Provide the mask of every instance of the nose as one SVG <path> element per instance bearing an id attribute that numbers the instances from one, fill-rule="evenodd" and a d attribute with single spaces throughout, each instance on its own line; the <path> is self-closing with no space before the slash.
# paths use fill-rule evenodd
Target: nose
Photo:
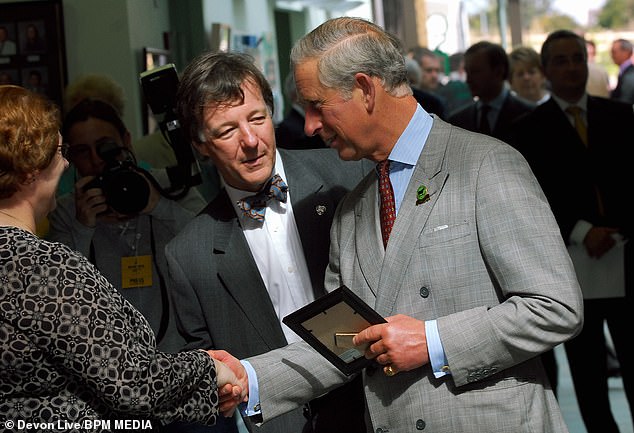
<path id="1" fill-rule="evenodd" d="M 90 157 L 90 164 L 92 165 L 93 169 L 93 173 L 97 174 L 102 173 L 104 168 L 105 168 L 105 162 L 98 154 L 96 150 L 95 146 L 91 146 Z"/>
<path id="2" fill-rule="evenodd" d="M 253 147 L 257 146 L 259 140 L 257 135 L 252 128 L 248 125 L 240 126 L 241 137 L 241 141 L 243 145 L 249 147 Z"/>
<path id="3" fill-rule="evenodd" d="M 313 136 L 318 134 L 322 127 L 321 116 L 319 112 L 314 108 L 308 106 L 305 110 L 305 118 L 304 131 L 307 136 Z"/>

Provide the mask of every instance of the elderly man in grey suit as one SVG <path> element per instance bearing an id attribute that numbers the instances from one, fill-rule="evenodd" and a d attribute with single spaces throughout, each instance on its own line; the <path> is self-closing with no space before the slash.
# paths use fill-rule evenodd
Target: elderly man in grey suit
<path id="1" fill-rule="evenodd" d="M 222 190 L 196 218 L 179 233 L 166 249 L 170 277 L 168 286 L 174 301 L 179 329 L 188 342 L 187 348 L 227 348 L 242 357 L 257 355 L 298 340 L 298 336 L 281 322 L 283 317 L 326 293 L 324 289 L 324 275 L 328 262 L 330 225 L 338 202 L 371 168 L 357 162 L 342 162 L 333 149 L 291 151 L 277 150 L 272 119 L 273 101 L 271 88 L 251 57 L 236 53 L 202 53 L 185 68 L 178 92 L 178 112 L 186 135 L 200 154 L 211 159 L 221 178 Z M 310 423 L 300 409 L 279 418 L 257 432 L 331 432 L 340 427 L 347 432 L 365 431 L 363 394 L 360 379 L 325 397 L 311 401 L 306 410 Z M 229 425 L 223 430 L 216 426 L 211 431 L 230 431 L 236 427 Z M 251 430 L 252 426 L 248 421 L 245 427 Z"/>
<path id="2" fill-rule="evenodd" d="M 371 173 L 341 201 L 333 221 L 330 260 L 326 276 L 327 290 L 344 284 L 387 319 L 387 323 L 370 326 L 353 337 L 354 345 L 370 344 L 365 355 L 376 363 L 362 372 L 371 431 L 396 433 L 422 430 L 436 433 L 475 432 L 565 432 L 567 428 L 538 356 L 579 333 L 582 325 L 582 296 L 570 258 L 545 197 L 524 158 L 511 147 L 495 139 L 456 128 L 425 112 L 411 96 L 398 40 L 368 21 L 346 17 L 328 20 L 299 41 L 290 53 L 298 90 L 306 106 L 306 132 L 316 132 L 346 160 L 365 158 L 378 163 L 379 173 Z M 213 354 L 229 363 L 249 391 L 246 408 L 240 409 L 267 422 L 309 399 L 340 385 L 346 377 L 304 341 L 241 361 L 222 350 Z"/>
<path id="3" fill-rule="evenodd" d="M 633 47 L 632 43 L 625 39 L 617 39 L 612 43 L 611 52 L 611 56 L 614 62 L 619 68 L 617 85 L 610 94 L 610 98 L 616 100 L 630 104 L 634 104 L 634 65 L 632 61 Z"/>

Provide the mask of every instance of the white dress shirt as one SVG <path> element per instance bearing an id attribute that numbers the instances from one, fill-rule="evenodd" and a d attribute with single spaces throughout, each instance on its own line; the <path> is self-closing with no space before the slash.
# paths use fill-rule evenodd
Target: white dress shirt
<path id="1" fill-rule="evenodd" d="M 314 296 L 311 282 L 291 203 L 292 186 L 289 186 L 286 204 L 272 198 L 267 204 L 264 222 L 259 222 L 243 214 L 237 203 L 240 199 L 255 193 L 236 189 L 227 184 L 222 180 L 239 219 L 246 239 L 265 286 L 268 292 L 288 343 L 300 341 L 300 337 L 281 321 L 284 317 L 314 300 Z M 280 154 L 276 151 L 276 160 L 273 174 L 278 174 L 288 184 Z"/>

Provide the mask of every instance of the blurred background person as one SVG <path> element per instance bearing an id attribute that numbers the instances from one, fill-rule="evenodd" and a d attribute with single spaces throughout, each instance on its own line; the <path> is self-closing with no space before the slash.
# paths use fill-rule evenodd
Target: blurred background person
<path id="1" fill-rule="evenodd" d="M 551 98 L 515 124 L 514 144 L 526 159 L 545 193 L 575 267 L 583 294 L 584 323 L 580 334 L 564 343 L 578 405 L 588 433 L 618 432 L 619 428 L 612 412 L 609 392 L 606 341 L 604 330 L 606 321 L 619 359 L 629 416 L 634 405 L 634 382 L 631 343 L 631 318 L 633 307 L 631 272 L 632 268 L 631 242 L 624 245 L 618 241 L 632 233 L 634 218 L 627 197 L 633 183 L 631 153 L 628 149 L 630 140 L 622 129 L 634 123 L 632 105 L 586 94 L 585 90 L 588 72 L 585 40 L 572 31 L 559 30 L 549 34 L 542 46 L 541 54 L 544 71 L 551 84 Z M 621 282 L 609 281 L 610 274 L 621 274 Z M 589 280 L 582 271 L 595 276 Z"/>
<path id="2" fill-rule="evenodd" d="M 634 66 L 632 62 L 633 47 L 631 42 L 625 39 L 618 39 L 613 42 L 611 50 L 611 56 L 613 61 L 619 67 L 619 71 L 617 84 L 610 96 L 612 99 L 632 104 L 634 104 Z"/>
<path id="3" fill-rule="evenodd" d="M 466 82 L 466 73 L 464 69 L 464 52 L 458 52 L 449 56 L 449 62 L 450 72 L 444 85 L 437 90 L 437 94 L 444 99 L 448 115 L 452 114 L 472 101 L 472 94 Z"/>
<path id="4" fill-rule="evenodd" d="M 9 432 L 8 422 L 20 420 L 41 423 L 73 423 L 91 420 L 128 419 L 169 421 L 184 420 L 214 424 L 219 415 L 218 387 L 237 380 L 224 365 L 200 350 L 171 354 L 159 352 L 150 326 L 144 318 L 83 256 L 64 245 L 40 239 L 34 234 L 38 221 L 56 206 L 55 191 L 62 172 L 67 168 L 66 147 L 59 132 L 59 111 L 49 100 L 19 86 L 0 86 L 0 277 L 4 283 L 0 286 L 0 351 L 2 358 L 0 365 L 0 422 Z"/>
<path id="5" fill-rule="evenodd" d="M 596 62 L 596 45 L 594 41 L 585 39 L 588 57 L 588 80 L 586 84 L 586 89 L 587 93 L 594 96 L 598 96 L 608 98 L 610 97 L 610 82 L 607 70 L 600 64 Z"/>
<path id="6" fill-rule="evenodd" d="M 65 114 L 69 111 L 79 102 L 86 98 L 100 99 L 108 103 L 115 108 L 119 117 L 123 118 L 126 102 L 124 90 L 116 81 L 109 76 L 104 74 L 89 73 L 82 75 L 67 86 L 64 93 L 63 106 Z M 136 156 L 140 162 L 147 164 L 147 167 L 162 168 L 176 164 L 176 159 L 173 151 L 168 142 L 164 140 L 160 131 L 132 141 L 132 146 Z"/>
<path id="7" fill-rule="evenodd" d="M 524 102 L 512 94 L 506 86 L 506 82 L 509 74 L 509 62 L 507 54 L 501 45 L 485 41 L 481 41 L 469 47 L 465 53 L 465 69 L 467 76 L 467 83 L 473 96 L 477 99 L 451 115 L 448 120 L 451 124 L 473 131 L 489 135 L 505 141 L 509 140 L 512 134 L 512 124 L 517 118 L 533 109 L 533 105 Z"/>
<path id="8" fill-rule="evenodd" d="M 98 99 L 106 102 L 115 108 L 119 117 L 123 119 L 126 103 L 126 97 L 122 87 L 108 75 L 97 73 L 89 73 L 80 76 L 66 87 L 63 96 L 63 108 L 65 113 L 71 110 L 77 103 L 86 98 Z M 138 165 L 145 169 L 162 169 L 177 166 L 177 160 L 171 145 L 165 138 L 160 130 L 151 133 L 136 139 L 132 138 L 132 148 Z M 202 183 L 194 186 L 205 200 L 213 198 L 219 189 L 217 174 L 212 165 L 207 164 L 202 167 Z M 71 168 L 63 175 L 59 190 L 60 194 L 73 191 L 76 174 L 71 160 Z M 179 145 L 190 145 L 187 143 L 180 143 Z"/>
<path id="9" fill-rule="evenodd" d="M 279 124 L 275 128 L 276 143 L 279 148 L 296 149 L 327 148 L 327 146 L 318 135 L 307 136 L 304 131 L 304 110 L 299 102 L 294 79 L 293 74 L 289 74 L 284 81 L 284 91 L 287 98 L 291 105 L 287 113 Z"/>
<path id="10" fill-rule="evenodd" d="M 408 76 L 408 80 L 412 89 L 413 95 L 417 101 L 424 109 L 430 113 L 434 113 L 444 120 L 446 118 L 447 112 L 446 108 L 442 99 L 434 93 L 421 89 L 420 84 L 422 77 L 422 72 L 419 64 L 414 59 L 407 57 L 405 57 L 406 68 Z"/>
<path id="11" fill-rule="evenodd" d="M 541 65 L 540 55 L 531 47 L 516 47 L 509 55 L 509 82 L 511 90 L 515 96 L 532 105 L 538 105 L 549 99 L 550 95 L 546 88 L 547 81 Z"/>
<path id="12" fill-rule="evenodd" d="M 416 61 L 419 65 L 422 71 L 422 75 L 419 86 L 423 90 L 431 92 L 436 92 L 442 85 L 441 80 L 444 75 L 444 70 L 442 60 L 436 53 L 428 48 L 420 46 L 418 46 L 409 50 L 408 56 Z"/>

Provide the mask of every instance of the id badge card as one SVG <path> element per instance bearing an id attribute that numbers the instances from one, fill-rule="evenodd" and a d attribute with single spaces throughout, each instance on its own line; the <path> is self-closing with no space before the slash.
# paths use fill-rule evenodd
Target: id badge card
<path id="1" fill-rule="evenodd" d="M 135 288 L 152 286 L 152 264 L 151 255 L 146 255 L 142 256 L 121 257 L 122 288 Z"/>

